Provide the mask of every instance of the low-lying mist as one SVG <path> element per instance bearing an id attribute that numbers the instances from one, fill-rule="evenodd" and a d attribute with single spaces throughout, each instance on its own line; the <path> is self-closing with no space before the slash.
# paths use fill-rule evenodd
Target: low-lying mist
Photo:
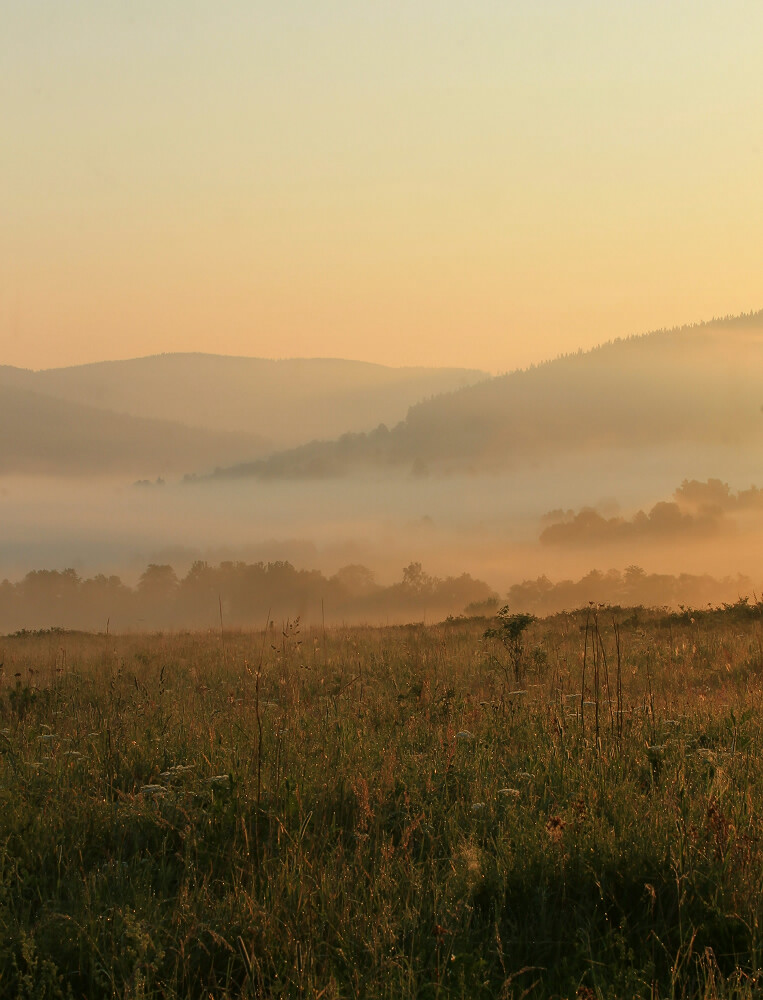
<path id="1" fill-rule="evenodd" d="M 588 458 L 559 459 L 513 474 L 438 477 L 399 475 L 288 482 L 234 481 L 127 483 L 113 479 L 6 477 L 0 481 L 0 577 L 16 583 L 31 571 L 73 569 L 81 580 L 100 574 L 119 577 L 120 585 L 134 589 L 149 565 L 170 566 L 181 581 L 196 563 L 291 564 L 293 568 L 323 574 L 308 602 L 295 594 L 291 608 L 287 589 L 279 598 L 282 614 L 370 621 L 419 620 L 425 614 L 457 614 L 490 595 L 541 612 L 572 601 L 603 600 L 608 587 L 589 575 L 592 570 L 623 573 L 636 564 L 646 575 L 712 577 L 720 586 L 662 582 L 636 590 L 608 576 L 612 600 L 625 593 L 651 595 L 654 603 L 690 603 L 697 600 L 735 600 L 743 590 L 760 588 L 762 575 L 756 554 L 763 539 L 763 505 L 749 454 L 726 449 L 683 454 L 680 472 L 673 451 L 663 453 L 602 452 Z M 377 604 L 338 598 L 328 582 L 347 566 L 363 566 L 375 588 L 401 585 L 405 568 L 419 563 L 427 579 L 446 582 L 466 574 L 485 587 L 410 603 L 407 613 L 401 590 Z M 218 596 L 209 591 L 207 605 L 196 619 L 185 614 L 155 619 L 129 611 L 124 627 L 209 627 L 210 616 L 219 615 Z M 4 627 L 72 626 L 55 613 L 55 603 L 31 618 L 5 620 Z M 549 596 L 547 584 L 576 583 Z M 96 617 L 108 617 L 108 595 Z"/>
<path id="2" fill-rule="evenodd" d="M 77 580 L 118 577 L 120 587 L 136 588 L 148 566 L 170 566 L 181 584 L 195 564 L 289 564 L 293 570 L 317 573 L 308 602 L 282 591 L 282 614 L 333 615 L 379 620 L 461 612 L 465 592 L 444 583 L 466 575 L 500 600 L 543 607 L 610 599 L 664 603 L 736 599 L 744 588 L 759 587 L 758 553 L 763 535 L 760 458 L 763 441 L 763 311 L 618 341 L 493 379 L 475 371 L 401 370 L 327 360 L 279 362 L 180 355 L 38 373 L 0 368 L 0 407 L 9 431 L 0 450 L 0 576 L 14 585 L 34 570 L 73 570 Z M 349 566 L 361 567 L 375 589 L 375 601 L 361 601 L 332 580 Z M 415 601 L 409 588 L 384 598 L 380 590 L 402 586 L 404 568 L 419 565 L 427 583 Z M 209 622 L 206 613 L 162 616 L 151 627 L 188 627 Z M 67 625 L 54 601 L 36 624 Z M 125 596 L 128 623 L 150 621 Z M 222 569 L 215 585 L 224 590 L 233 578 Z M 263 574 L 262 602 L 275 579 Z M 697 584 L 708 575 L 721 584 Z"/>

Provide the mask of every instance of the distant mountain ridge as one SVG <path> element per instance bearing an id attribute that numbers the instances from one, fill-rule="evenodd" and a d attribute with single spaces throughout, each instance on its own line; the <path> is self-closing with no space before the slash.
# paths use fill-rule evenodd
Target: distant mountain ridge
<path id="1" fill-rule="evenodd" d="M 179 353 L 37 371 L 0 367 L 0 385 L 14 385 L 74 403 L 105 408 L 122 414 L 172 421 L 209 430 L 255 434 L 268 441 L 269 449 L 288 447 L 319 436 L 329 438 L 347 431 L 367 431 L 381 422 L 399 422 L 412 405 L 428 397 L 488 378 L 487 373 L 474 369 L 425 368 L 394 368 L 363 362 L 324 358 L 276 360 L 192 353 Z"/>
<path id="2" fill-rule="evenodd" d="M 383 424 L 367 434 L 345 434 L 333 441 L 318 441 L 217 472 L 226 477 L 288 478 L 337 476 L 361 469 L 407 469 L 414 473 L 498 471 L 561 454 L 589 453 L 605 449 L 642 449 L 693 444 L 709 444 L 736 448 L 763 447 L 763 310 L 755 313 L 608 342 L 590 351 L 573 354 L 450 392 L 412 406 L 405 420 L 390 429 Z"/>
<path id="3" fill-rule="evenodd" d="M 37 371 L 0 365 L 0 420 L 5 433 L 0 440 L 0 473 L 73 474 L 122 473 L 138 477 L 177 475 L 255 459 L 290 444 L 300 443 L 317 435 L 330 437 L 349 429 L 369 429 L 384 420 L 399 421 L 411 405 L 428 396 L 488 377 L 484 372 L 462 369 L 393 368 L 339 359 L 295 359 L 281 361 L 196 354 L 167 354 L 143 358 Z"/>

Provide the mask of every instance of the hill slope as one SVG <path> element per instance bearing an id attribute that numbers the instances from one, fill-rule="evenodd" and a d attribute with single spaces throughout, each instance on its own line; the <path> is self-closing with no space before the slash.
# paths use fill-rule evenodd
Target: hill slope
<path id="1" fill-rule="evenodd" d="M 169 354 L 150 357 L 39 371 L 0 367 L 0 384 L 31 390 L 70 402 L 104 408 L 124 414 L 171 421 L 218 431 L 255 433 L 267 439 L 272 449 L 289 447 L 317 437 L 330 438 L 349 430 L 366 431 L 382 422 L 398 423 L 411 405 L 431 396 L 488 378 L 482 371 L 461 369 L 395 368 L 359 362 L 331 359 L 294 359 L 280 361 L 198 354 Z"/>
<path id="2" fill-rule="evenodd" d="M 4 432 L 0 438 L 0 474 L 19 473 L 70 475 L 115 473 L 145 477 L 175 475 L 200 466 L 210 468 L 222 463 L 239 460 L 243 454 L 263 454 L 264 442 L 254 435 L 191 428 L 178 423 L 134 417 L 54 398 L 16 386 L 0 385 L 0 424 Z"/>
<path id="3" fill-rule="evenodd" d="M 564 357 L 530 369 L 495 378 L 412 406 L 405 420 L 389 431 L 384 425 L 367 434 L 347 434 L 335 441 L 320 441 L 222 471 L 220 475 L 270 478 L 339 475 L 358 468 L 408 468 L 415 472 L 484 471 L 503 469 L 560 454 L 591 453 L 606 449 L 647 449 L 691 445 L 740 447 L 763 447 L 763 311 L 753 314 L 611 342 L 589 352 Z"/>

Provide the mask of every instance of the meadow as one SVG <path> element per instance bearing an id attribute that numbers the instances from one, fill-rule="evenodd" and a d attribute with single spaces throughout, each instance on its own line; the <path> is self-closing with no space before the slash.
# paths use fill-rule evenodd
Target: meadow
<path id="1" fill-rule="evenodd" d="M 763 605 L 742 602 L 716 610 L 678 613 L 594 606 L 540 620 L 458 618 L 427 626 L 300 629 L 299 622 L 270 623 L 260 630 L 136 635 L 25 631 L 0 640 L 0 996 L 34 998 L 312 997 L 316 998 L 753 998 L 763 991 L 763 722 Z"/>

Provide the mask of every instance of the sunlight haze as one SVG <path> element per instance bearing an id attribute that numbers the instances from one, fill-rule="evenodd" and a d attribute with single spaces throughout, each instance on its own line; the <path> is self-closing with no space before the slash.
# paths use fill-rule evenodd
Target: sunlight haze
<path id="1" fill-rule="evenodd" d="M 205 997 L 592 998 L 761 1000 L 763 867 L 763 3 L 749 0 L 216 0 L 0 0 L 0 997 L 183 1000 Z"/>

